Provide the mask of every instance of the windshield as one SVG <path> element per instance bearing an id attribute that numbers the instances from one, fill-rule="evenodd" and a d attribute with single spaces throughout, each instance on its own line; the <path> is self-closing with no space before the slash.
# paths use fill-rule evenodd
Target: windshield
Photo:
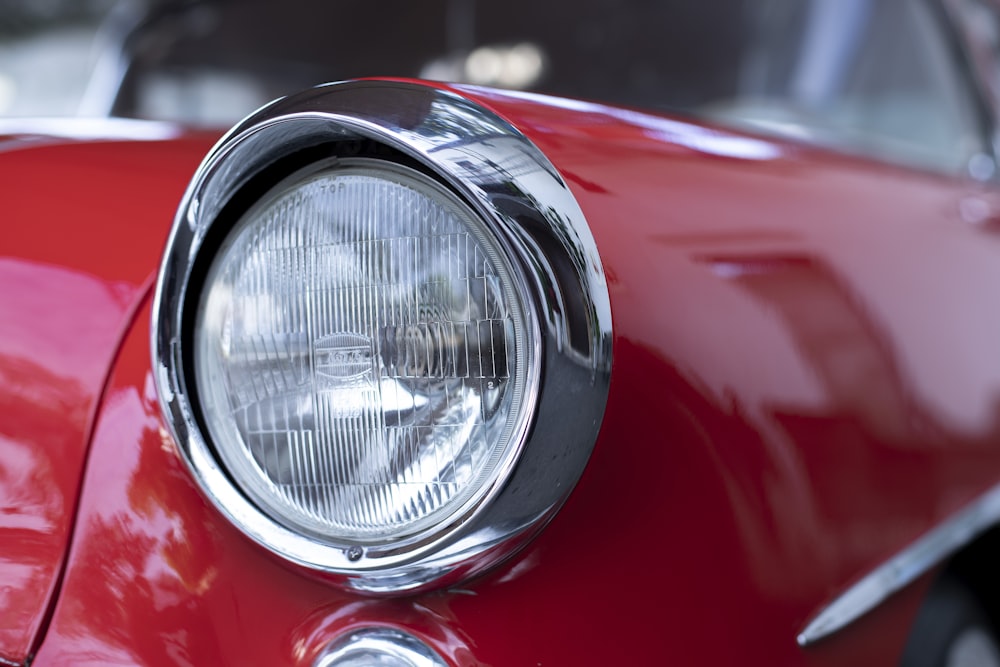
<path id="1" fill-rule="evenodd" d="M 229 124 L 270 99 L 317 83 L 366 76 L 399 76 L 434 79 L 541 92 L 707 118 L 717 122 L 797 137 L 938 169 L 959 170 L 982 148 L 983 125 L 936 6 L 919 0 L 579 0 L 571 4 L 516 0 L 286 0 L 280 3 L 261 0 L 119 2 L 101 32 L 94 33 L 94 18 L 112 5 L 95 0 L 44 30 L 7 32 L 8 45 L 0 49 L 5 74 L 19 92 L 32 87 L 32 77 L 20 74 L 28 53 L 59 55 L 70 64 L 51 65 L 58 77 L 38 81 L 31 105 L 11 95 L 3 114 L 25 114 L 49 105 L 52 113 L 96 113 L 178 120 L 196 124 Z M 61 50 L 53 49 L 54 32 L 61 33 Z"/>

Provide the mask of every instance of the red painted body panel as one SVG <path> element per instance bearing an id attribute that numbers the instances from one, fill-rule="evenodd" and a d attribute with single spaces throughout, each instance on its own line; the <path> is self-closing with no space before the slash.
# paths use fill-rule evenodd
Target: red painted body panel
<path id="1" fill-rule="evenodd" d="M 120 355 L 99 414 L 63 589 L 35 665 L 309 664 L 325 643 L 352 626 L 387 623 L 411 629 L 459 665 L 756 664 L 807 665 L 887 665 L 896 661 L 928 581 L 921 580 L 830 640 L 804 650 L 794 640 L 810 616 L 851 582 L 1000 479 L 997 408 L 1000 391 L 1000 310 L 992 307 L 992 291 L 1000 282 L 1000 237 L 992 215 L 993 193 L 953 180 L 640 114 L 575 103 L 553 106 L 475 90 L 472 94 L 507 117 L 535 141 L 567 178 L 590 222 L 608 274 L 615 328 L 613 384 L 601 436 L 583 479 L 555 520 L 522 554 L 490 575 L 456 590 L 401 600 L 372 600 L 351 596 L 276 560 L 238 534 L 197 492 L 167 435 L 152 386 L 147 307 L 140 312 Z"/>
<path id="2" fill-rule="evenodd" d="M 4 219 L 0 241 L 0 437 L 0 659 L 23 661 L 45 616 L 50 595 L 56 584 L 70 532 L 85 458 L 88 425 L 123 329 L 153 271 L 176 203 L 208 143 L 204 138 L 154 143 L 21 143 L 0 152 L 0 179 L 4 184 Z"/>

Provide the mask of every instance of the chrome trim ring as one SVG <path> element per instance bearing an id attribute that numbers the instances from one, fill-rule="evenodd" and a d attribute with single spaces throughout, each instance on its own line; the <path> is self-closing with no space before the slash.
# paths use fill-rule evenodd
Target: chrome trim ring
<path id="1" fill-rule="evenodd" d="M 328 574 L 350 588 L 376 593 L 420 590 L 475 575 L 517 550 L 556 513 L 581 475 L 595 443 L 607 400 L 611 366 L 611 314 L 607 287 L 596 245 L 576 200 L 551 163 L 524 135 L 494 113 L 452 92 L 418 84 L 387 81 L 364 81 L 323 86 L 272 103 L 238 125 L 212 150 L 196 174 L 178 211 L 160 270 L 153 309 L 152 355 L 162 409 L 184 459 L 211 502 L 250 538 L 291 562 Z M 441 180 L 476 212 L 505 244 L 527 280 L 540 332 L 540 378 L 535 415 L 518 459 L 504 481 L 479 505 L 434 536 L 417 543 L 365 549 L 321 542 L 286 528 L 265 514 L 233 484 L 200 426 L 187 369 L 190 341 L 185 338 L 199 286 L 193 272 L 206 237 L 227 205 L 253 187 L 254 179 L 286 158 L 320 146 L 352 147 L 365 141 L 398 152 Z"/>
<path id="2" fill-rule="evenodd" d="M 338 640 L 320 654 L 313 667 L 361 667 L 365 665 L 384 665 L 388 667 L 448 667 L 447 663 L 427 645 L 409 634 L 389 628 L 371 628 L 357 631 Z"/>

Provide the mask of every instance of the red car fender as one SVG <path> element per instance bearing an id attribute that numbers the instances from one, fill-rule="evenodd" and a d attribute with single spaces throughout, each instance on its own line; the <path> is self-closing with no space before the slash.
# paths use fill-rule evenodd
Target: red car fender
<path id="1" fill-rule="evenodd" d="M 343 593 L 262 552 L 209 507 L 189 479 L 159 414 L 149 362 L 148 310 L 141 311 L 119 357 L 98 421 L 63 591 L 35 664 L 193 664 L 227 662 L 308 665 L 329 641 L 362 624 L 407 628 L 458 665 L 739 664 L 766 662 L 791 665 L 889 664 L 897 660 L 929 579 L 925 577 L 825 642 L 802 649 L 795 637 L 823 606 L 859 578 L 998 483 L 996 396 L 1000 395 L 1000 314 L 984 306 L 1000 277 L 1000 250 L 991 216 L 962 217 L 970 197 L 989 207 L 991 196 L 964 182 L 655 116 L 593 105 L 462 89 L 510 120 L 544 151 L 568 181 L 591 225 L 609 282 L 615 333 L 611 392 L 601 436 L 581 482 L 552 524 L 512 562 L 459 589 L 400 599 L 372 600 Z"/>

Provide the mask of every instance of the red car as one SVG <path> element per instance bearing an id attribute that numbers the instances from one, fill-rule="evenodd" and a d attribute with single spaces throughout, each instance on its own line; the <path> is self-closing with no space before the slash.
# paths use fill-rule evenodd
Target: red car
<path id="1" fill-rule="evenodd" d="M 1000 307 L 1000 204 L 995 155 L 1000 29 L 994 2 L 828 0 L 614 5 L 589 0 L 572 9 L 513 5 L 330 3 L 297 12 L 300 34 L 258 19 L 258 5 L 167 3 L 123 34 L 125 60 L 105 108 L 119 115 L 166 115 L 224 89 L 250 94 L 294 82 L 305 52 L 332 76 L 406 74 L 308 88 L 262 107 L 225 135 L 172 122 L 133 120 L 0 121 L 0 171 L 5 187 L 0 263 L 0 665 L 256 665 L 408 667 L 646 665 L 885 665 L 957 667 L 1000 666 Z"/>

